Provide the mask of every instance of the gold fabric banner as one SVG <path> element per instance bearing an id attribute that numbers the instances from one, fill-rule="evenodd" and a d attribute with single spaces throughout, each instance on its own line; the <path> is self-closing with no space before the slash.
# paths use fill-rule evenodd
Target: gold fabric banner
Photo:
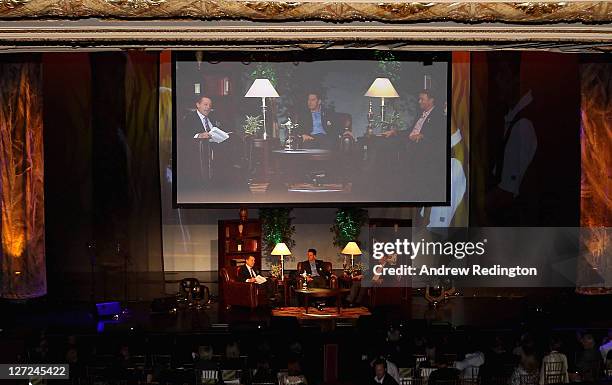
<path id="1" fill-rule="evenodd" d="M 26 57 L 20 56 L 13 62 L 11 57 L 5 56 L 0 64 L 0 202 L 2 211 L 1 226 L 2 242 L 0 252 L 1 282 L 0 297 L 12 299 L 25 299 L 46 295 L 46 276 L 44 234 L 44 202 L 43 114 L 41 90 L 41 65 L 37 57 L 30 56 Z"/>
<path id="2" fill-rule="evenodd" d="M 578 265 L 578 292 L 584 294 L 612 294 L 612 261 L 606 251 L 610 249 L 610 239 L 604 227 L 612 227 L 612 198 L 609 193 L 612 189 L 612 129 L 610 116 L 612 116 L 612 63 L 586 63 L 581 66 L 581 166 L 582 170 L 581 183 L 581 226 L 594 229 L 586 239 L 582 239 L 582 256 L 585 263 Z M 581 277 L 587 277 L 595 273 L 604 278 L 603 287 L 580 287 Z M 601 231 L 594 230 L 601 227 Z"/>

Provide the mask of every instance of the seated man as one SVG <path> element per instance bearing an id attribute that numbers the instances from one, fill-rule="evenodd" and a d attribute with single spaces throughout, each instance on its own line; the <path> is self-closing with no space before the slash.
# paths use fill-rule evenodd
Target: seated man
<path id="1" fill-rule="evenodd" d="M 317 253 L 316 249 L 312 248 L 307 251 L 308 260 L 301 263 L 301 270 L 297 272 L 300 275 L 307 274 L 306 280 L 309 288 L 323 288 L 328 287 L 328 283 L 331 276 L 331 272 L 326 272 L 324 269 L 324 262 L 315 258 Z"/>
<path id="2" fill-rule="evenodd" d="M 261 276 L 259 271 L 255 267 L 255 256 L 250 255 L 245 259 L 245 264 L 238 269 L 237 278 L 238 282 L 245 282 L 250 283 L 257 284 L 257 278 L 255 277 Z M 269 279 L 259 285 L 266 291 L 268 297 L 271 301 L 275 301 L 275 289 L 274 284 L 270 280 Z"/>
<path id="3" fill-rule="evenodd" d="M 385 359 L 378 359 L 374 364 L 375 376 L 371 382 L 372 385 L 398 385 L 397 381 L 387 373 L 387 365 Z"/>
<path id="4" fill-rule="evenodd" d="M 316 92 L 309 92 L 307 98 L 307 108 L 298 117 L 299 126 L 298 131 L 299 137 L 302 139 L 304 148 L 315 148 L 320 149 L 333 150 L 338 147 L 340 137 L 346 135 L 352 137 L 352 133 L 349 131 L 343 132 L 346 127 L 341 127 L 348 122 L 341 122 L 338 115 L 335 112 L 327 110 L 322 107 L 322 98 L 320 93 Z"/>
<path id="5" fill-rule="evenodd" d="M 453 383 L 459 381 L 460 370 L 448 367 L 448 364 L 441 352 L 436 352 L 435 365 L 437 369 L 432 372 L 429 376 L 428 380 L 428 384 L 432 385 Z M 472 380 L 476 381 L 476 378 Z"/>

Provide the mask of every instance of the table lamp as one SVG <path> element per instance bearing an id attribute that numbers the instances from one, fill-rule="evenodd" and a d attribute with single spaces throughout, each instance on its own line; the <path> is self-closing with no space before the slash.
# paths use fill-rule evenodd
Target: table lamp
<path id="1" fill-rule="evenodd" d="M 277 243 L 271 253 L 271 255 L 276 256 L 280 256 L 281 270 L 281 281 L 284 280 L 284 256 L 287 255 L 291 255 L 291 253 L 285 243 Z"/>
<path id="2" fill-rule="evenodd" d="M 367 91 L 364 96 L 375 97 L 381 98 L 381 119 L 384 123 L 385 120 L 384 113 L 385 102 L 385 98 L 395 98 L 399 97 L 399 96 L 391 82 L 388 78 L 376 78 Z"/>
<path id="3" fill-rule="evenodd" d="M 263 79 L 259 78 L 255 79 L 253 83 L 245 95 L 245 96 L 250 98 L 255 97 L 260 97 L 262 101 L 263 130 L 264 128 L 263 139 L 266 140 L 267 138 L 266 123 L 266 103 L 265 101 L 266 97 L 279 97 L 279 95 L 273 86 L 269 79 Z"/>
<path id="4" fill-rule="evenodd" d="M 343 254 L 351 255 L 351 267 L 354 267 L 354 255 L 361 255 L 362 253 L 356 242 L 348 242 L 344 249 L 340 252 Z"/>

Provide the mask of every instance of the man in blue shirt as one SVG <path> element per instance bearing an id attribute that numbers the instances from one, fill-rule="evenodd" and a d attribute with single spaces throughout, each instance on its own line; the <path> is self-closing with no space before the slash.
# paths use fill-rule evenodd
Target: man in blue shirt
<path id="1" fill-rule="evenodd" d="M 340 136 L 342 127 L 338 127 L 336 116 L 332 112 L 326 111 L 322 108 L 322 102 L 320 94 L 314 92 L 310 92 L 307 98 L 307 110 L 300 118 L 300 125 L 301 137 L 304 148 L 315 148 L 332 150 L 337 141 Z"/>
<path id="2" fill-rule="evenodd" d="M 316 257 L 317 249 L 308 249 L 307 254 L 308 259 L 301 263 L 302 270 L 297 273 L 301 275 L 306 271 L 308 286 L 311 287 L 327 287 L 328 283 L 331 273 L 324 270 L 324 265 L 323 261 L 317 260 Z"/>

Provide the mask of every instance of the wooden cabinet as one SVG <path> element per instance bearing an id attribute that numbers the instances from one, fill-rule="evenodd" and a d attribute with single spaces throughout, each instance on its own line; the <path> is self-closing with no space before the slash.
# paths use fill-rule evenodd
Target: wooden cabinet
<path id="1" fill-rule="evenodd" d="M 245 259 L 251 255 L 255 256 L 257 269 L 261 269 L 261 249 L 262 245 L 261 236 L 261 222 L 257 219 L 250 219 L 243 222 L 239 220 L 220 220 L 218 224 L 218 266 L 220 270 L 223 267 L 230 267 L 243 264 Z"/>

